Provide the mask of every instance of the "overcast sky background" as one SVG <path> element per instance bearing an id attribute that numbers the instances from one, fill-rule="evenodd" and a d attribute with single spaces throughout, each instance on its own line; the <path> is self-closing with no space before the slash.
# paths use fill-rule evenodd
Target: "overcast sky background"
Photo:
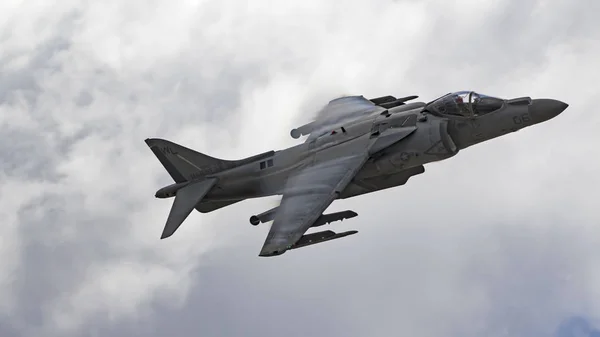
<path id="1" fill-rule="evenodd" d="M 558 337 L 599 336 L 600 318 L 600 113 L 597 106 L 600 93 L 600 2 L 595 0 L 413 1 L 218 1 L 117 0 L 93 1 L 1 0 L 0 6 L 0 336 L 287 336 L 461 336 Z M 158 240 L 172 201 L 154 199 L 154 191 L 172 181 L 143 141 L 147 137 L 165 138 L 217 157 L 235 159 L 295 144 L 288 132 L 331 98 L 349 93 L 370 96 L 418 94 L 424 102 L 458 89 L 505 97 L 560 98 L 571 105 L 563 114 L 546 123 L 468 149 L 448 161 L 427 165 L 425 174 L 413 178 L 403 187 L 333 203 L 332 210 L 354 209 L 360 217 L 331 225 L 334 230 L 359 229 L 358 235 L 294 251 L 273 259 L 257 257 L 269 226 L 250 227 L 248 217 L 272 207 L 279 198 L 246 201 L 209 214 L 193 213 L 172 238 Z"/>

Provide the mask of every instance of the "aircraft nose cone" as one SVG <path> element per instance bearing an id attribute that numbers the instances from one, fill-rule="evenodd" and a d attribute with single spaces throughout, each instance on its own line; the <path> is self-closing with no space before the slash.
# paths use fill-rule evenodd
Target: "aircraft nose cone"
<path id="1" fill-rule="evenodd" d="M 533 99 L 529 108 L 529 112 L 534 123 L 538 123 L 546 121 L 553 118 L 557 116 L 565 110 L 568 106 L 568 104 L 558 100 L 550 99 Z"/>

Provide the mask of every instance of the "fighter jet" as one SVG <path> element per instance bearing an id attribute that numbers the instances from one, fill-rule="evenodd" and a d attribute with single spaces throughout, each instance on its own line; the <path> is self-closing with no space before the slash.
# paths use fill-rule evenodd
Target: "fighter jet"
<path id="1" fill-rule="evenodd" d="M 246 199 L 282 195 L 279 206 L 250 217 L 250 224 L 255 225 L 273 221 L 259 255 L 264 257 L 280 255 L 290 250 L 340 238 L 358 233 L 354 230 L 339 233 L 329 230 L 306 234 L 310 228 L 357 216 L 355 212 L 349 210 L 330 214 L 323 213 L 334 200 L 349 198 L 403 185 L 413 176 L 425 173 L 424 164 L 451 158 L 465 148 L 554 118 L 567 108 L 569 104 L 553 99 L 533 99 L 526 97 L 503 99 L 468 91 L 462 91 L 447 94 L 428 103 L 420 102 L 406 103 L 419 96 L 400 97 L 386 96 L 368 99 L 361 95 L 340 97 L 332 100 L 318 112 L 313 121 L 290 131 L 292 138 L 307 136 L 304 142 L 286 149 L 267 152 L 243 159 L 231 161 L 214 158 L 164 139 L 153 138 L 144 140 L 175 182 L 158 190 L 154 196 L 158 198 L 175 198 L 160 239 L 170 237 L 194 209 L 202 213 L 208 213 Z"/>

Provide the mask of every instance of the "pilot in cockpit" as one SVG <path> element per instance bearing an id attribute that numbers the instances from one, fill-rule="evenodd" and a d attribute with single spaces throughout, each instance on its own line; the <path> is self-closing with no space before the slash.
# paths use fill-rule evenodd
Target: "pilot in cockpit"
<path id="1" fill-rule="evenodd" d="M 426 108 L 428 111 L 445 115 L 452 115 L 464 117 L 473 117 L 483 115 L 497 110 L 501 108 L 505 100 L 480 94 L 470 91 L 461 91 L 448 94 L 428 104 Z"/>

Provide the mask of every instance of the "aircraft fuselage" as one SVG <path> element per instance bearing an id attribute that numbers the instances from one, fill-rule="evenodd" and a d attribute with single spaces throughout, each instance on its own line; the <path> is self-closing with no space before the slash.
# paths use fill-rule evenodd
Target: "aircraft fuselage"
<path id="1" fill-rule="evenodd" d="M 555 116 L 567 107 L 563 102 L 552 100 L 531 100 L 527 98 L 504 101 L 502 107 L 480 116 L 457 116 L 440 114 L 439 109 L 424 107 L 393 114 L 392 119 L 406 118 L 405 123 L 413 123 L 417 127 L 415 131 L 403 140 L 373 155 L 342 194 L 341 198 L 351 197 L 371 192 L 404 184 L 407 170 L 420 167 L 425 164 L 450 158 L 457 154 L 461 149 L 495 138 L 547 120 Z M 203 200 L 210 201 L 223 201 L 281 195 L 289 176 L 305 164 L 313 159 L 316 153 L 337 145 L 344 141 L 344 137 L 352 137 L 357 135 L 347 135 L 336 128 L 334 136 L 317 138 L 284 150 L 277 151 L 270 157 L 222 172 L 216 175 L 220 181 Z M 382 116 L 374 116 L 358 121 L 358 132 L 372 132 L 376 126 L 389 120 Z"/>

